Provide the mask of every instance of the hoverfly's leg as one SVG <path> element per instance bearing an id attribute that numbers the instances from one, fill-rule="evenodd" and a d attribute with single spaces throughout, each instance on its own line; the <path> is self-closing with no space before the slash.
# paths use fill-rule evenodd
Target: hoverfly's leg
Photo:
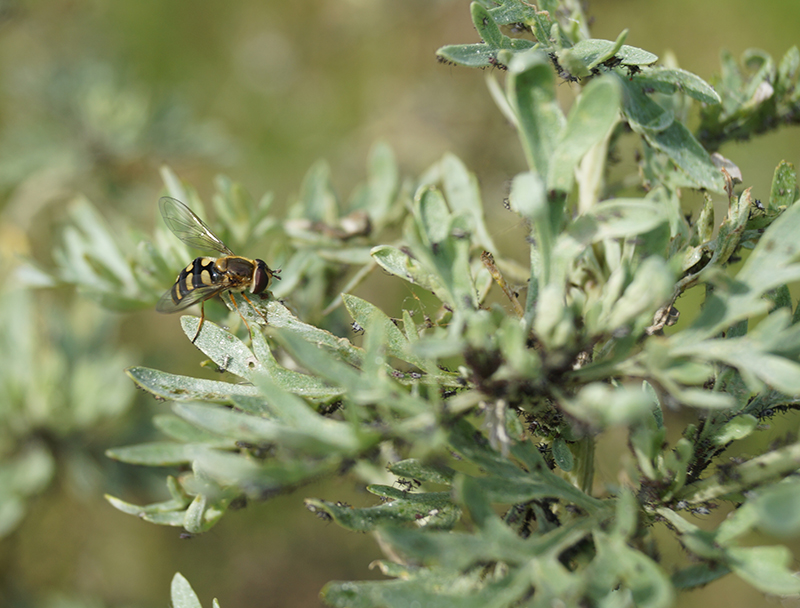
<path id="1" fill-rule="evenodd" d="M 228 292 L 229 297 L 235 308 L 236 308 L 237 312 L 242 319 L 249 332 L 251 331 L 249 325 L 246 320 L 244 316 L 241 312 L 234 298 L 232 293 Z M 246 296 L 245 299 L 247 299 Z"/>
<path id="2" fill-rule="evenodd" d="M 251 308 L 264 319 L 265 323 L 269 324 L 268 323 L 266 316 L 259 310 L 255 307 L 252 301 L 248 298 L 244 292 L 240 293 L 244 299 L 250 304 Z"/>
<path id="3" fill-rule="evenodd" d="M 191 342 L 194 344 L 199 335 L 205 319 L 204 308 L 204 302 L 205 301 L 201 302 L 201 315 L 199 324 L 194 337 L 193 338 Z"/>

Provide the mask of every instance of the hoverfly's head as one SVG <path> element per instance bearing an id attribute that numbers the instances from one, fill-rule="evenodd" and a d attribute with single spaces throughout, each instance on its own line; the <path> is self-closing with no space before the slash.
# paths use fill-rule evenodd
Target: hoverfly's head
<path id="1" fill-rule="evenodd" d="M 265 291 L 270 285 L 272 278 L 280 279 L 280 277 L 275 274 L 280 271 L 272 271 L 263 260 L 256 259 L 256 268 L 253 274 L 250 290 L 252 294 L 259 294 Z"/>

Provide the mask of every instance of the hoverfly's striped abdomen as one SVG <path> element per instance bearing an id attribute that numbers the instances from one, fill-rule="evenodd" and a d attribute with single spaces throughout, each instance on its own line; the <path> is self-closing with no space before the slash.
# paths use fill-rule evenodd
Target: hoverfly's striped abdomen
<path id="1" fill-rule="evenodd" d="M 182 270 L 173 286 L 171 290 L 171 295 L 173 303 L 178 306 L 185 297 L 197 288 L 206 287 L 219 284 L 221 275 L 216 265 L 217 259 L 209 257 L 198 257 Z"/>

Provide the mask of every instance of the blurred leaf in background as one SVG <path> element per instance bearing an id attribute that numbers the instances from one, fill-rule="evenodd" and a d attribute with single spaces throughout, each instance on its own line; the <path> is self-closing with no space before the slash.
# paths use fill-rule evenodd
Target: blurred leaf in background
<path id="1" fill-rule="evenodd" d="M 0 531 L 3 535 L 11 533 L 25 515 L 27 500 L 45 490 L 57 470 L 63 482 L 69 483 L 77 494 L 97 492 L 103 481 L 100 476 L 101 463 L 92 461 L 100 455 L 98 441 L 91 437 L 103 424 L 113 426 L 132 402 L 133 393 L 127 383 L 120 378 L 119 371 L 130 355 L 108 342 L 108 334 L 113 322 L 107 313 L 99 314 L 84 302 L 78 302 L 65 311 L 36 301 L 31 290 L 6 286 L 0 294 L 0 380 L 0 471 L 2 494 L 0 501 Z"/>

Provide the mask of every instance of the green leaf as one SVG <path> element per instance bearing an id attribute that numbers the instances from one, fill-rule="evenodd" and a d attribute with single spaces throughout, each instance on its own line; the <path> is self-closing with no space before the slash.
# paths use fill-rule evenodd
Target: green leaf
<path id="1" fill-rule="evenodd" d="M 394 205 L 396 200 L 399 181 L 399 172 L 392 149 L 384 143 L 380 142 L 372 147 L 368 161 L 368 176 L 365 184 L 356 188 L 351 198 L 350 205 L 351 210 L 363 210 L 368 213 L 371 221 L 378 230 L 392 218 Z"/>
<path id="2" fill-rule="evenodd" d="M 495 6 L 489 9 L 489 13 L 494 21 L 500 25 L 504 25 L 514 23 L 527 23 L 535 18 L 536 10 L 534 6 L 519 2 L 502 2 L 499 6 Z"/>
<path id="3" fill-rule="evenodd" d="M 596 39 L 581 40 L 569 49 L 565 49 L 559 53 L 559 59 L 564 66 L 582 65 L 585 69 L 584 73 L 572 73 L 576 76 L 581 77 L 588 75 L 590 69 L 608 60 L 616 57 L 621 65 L 649 65 L 658 61 L 658 56 L 639 48 L 621 44 L 628 31 L 623 31 L 617 41 L 613 42 L 608 40 Z"/>
<path id="4" fill-rule="evenodd" d="M 478 33 L 483 41 L 490 46 L 497 47 L 501 47 L 503 36 L 494 20 L 488 11 L 477 2 L 472 2 L 470 6 L 471 15 L 473 23 Z"/>
<path id="5" fill-rule="evenodd" d="M 758 522 L 758 514 L 752 502 L 746 502 L 728 516 L 718 527 L 715 534 L 715 542 L 720 546 L 734 546 L 736 540 L 741 538 L 753 531 Z M 720 471 L 720 477 L 725 477 L 729 471 L 735 478 L 740 470 L 737 464 L 735 469 L 730 469 L 726 472 Z"/>
<path id="6" fill-rule="evenodd" d="M 189 187 L 187 188 L 174 171 L 168 165 L 162 165 L 159 170 L 160 175 L 169 196 L 188 203 L 190 199 L 196 197 L 196 193 Z"/>
<path id="7" fill-rule="evenodd" d="M 545 184 L 541 176 L 531 171 L 519 174 L 513 179 L 509 200 L 512 209 L 530 221 L 532 233 L 536 236 L 536 242 L 531 248 L 531 273 L 529 290 L 526 302 L 526 312 L 531 313 L 539 295 L 539 290 L 550 282 L 554 269 L 554 262 L 552 252 L 555 239 L 554 229 L 551 220 L 551 212 L 545 190 Z"/>
<path id="8" fill-rule="evenodd" d="M 371 531 L 386 525 L 398 525 L 404 523 L 413 523 L 420 527 L 435 529 L 451 529 L 459 519 L 461 510 L 454 505 L 448 492 L 426 492 L 416 493 L 401 491 L 384 486 L 382 491 L 378 491 L 378 486 L 368 486 L 369 491 L 383 496 L 389 500 L 379 505 L 366 508 L 354 508 L 348 505 L 313 499 L 305 499 L 306 508 L 315 512 L 324 512 L 331 516 L 335 522 L 347 529 L 355 531 Z"/>
<path id="9" fill-rule="evenodd" d="M 252 497 L 263 497 L 285 491 L 324 475 L 331 475 L 342 466 L 342 459 L 337 455 L 328 454 L 314 459 L 308 458 L 292 458 L 259 462 L 245 456 L 221 451 L 201 448 L 195 451 L 194 466 L 203 480 L 215 480 L 221 485 L 238 493 L 245 492 Z"/>
<path id="10" fill-rule="evenodd" d="M 393 463 L 388 466 L 389 471 L 398 476 L 403 477 L 440 484 L 451 485 L 456 472 L 449 467 L 442 465 L 425 464 L 416 459 L 407 459 Z"/>
<path id="11" fill-rule="evenodd" d="M 284 368 L 278 364 L 262 332 L 252 332 L 251 337 L 253 352 L 262 364 L 268 375 L 276 385 L 285 390 L 313 401 L 328 401 L 342 394 L 342 389 L 327 383 L 317 377 Z"/>
<path id="12" fill-rule="evenodd" d="M 574 399 L 564 400 L 563 405 L 570 414 L 600 428 L 620 424 L 628 424 L 645 418 L 652 415 L 652 402 L 646 394 L 638 388 L 628 387 L 613 388 L 603 383 L 592 383 L 583 387 Z"/>
<path id="13" fill-rule="evenodd" d="M 377 263 L 387 272 L 430 291 L 441 293 L 442 288 L 436 276 L 416 260 L 396 247 L 381 245 L 373 248 L 370 253 Z"/>
<path id="14" fill-rule="evenodd" d="M 372 404 L 380 403 L 387 414 L 392 411 L 405 415 L 420 415 L 424 417 L 427 410 L 425 403 L 409 395 L 388 377 L 392 371 L 383 361 L 378 368 L 382 373 L 368 374 L 349 366 L 331 354 L 327 353 L 316 345 L 305 340 L 299 335 L 289 331 L 283 331 L 275 334 L 277 338 L 299 363 L 316 375 L 346 390 L 348 398 L 356 403 Z M 256 379 L 257 386 L 260 381 Z"/>
<path id="15" fill-rule="evenodd" d="M 524 51 L 531 48 L 535 45 L 533 41 L 521 38 L 511 38 L 503 34 L 497 25 L 510 23 L 505 20 L 514 15 L 527 15 L 532 12 L 530 8 L 518 6 L 505 11 L 505 7 L 492 7 L 490 11 L 479 2 L 473 2 L 470 7 L 473 23 L 482 40 L 480 44 L 449 45 L 441 48 L 436 52 L 440 60 L 470 67 L 486 67 L 505 64 L 509 61 L 505 57 L 500 64 L 501 51 L 505 54 Z M 495 21 L 495 17 L 499 17 L 502 21 Z"/>
<path id="16" fill-rule="evenodd" d="M 567 234 L 583 246 L 604 240 L 630 237 L 651 231 L 667 220 L 663 207 L 648 199 L 613 199 L 599 204 L 570 224 Z"/>
<path id="17" fill-rule="evenodd" d="M 179 401 L 202 401 L 220 403 L 229 403 L 232 395 L 256 396 L 257 392 L 253 386 L 202 379 L 176 375 L 144 367 L 132 367 L 124 371 L 141 388 L 161 399 Z"/>
<path id="18" fill-rule="evenodd" d="M 777 595 L 787 595 L 800 593 L 800 580 L 795 572 L 791 571 L 788 567 L 794 560 L 791 551 L 785 546 L 732 548 L 726 551 L 727 563 L 733 572 L 754 587 L 766 593 Z"/>
<path id="19" fill-rule="evenodd" d="M 403 579 L 377 582 L 330 582 L 322 589 L 321 596 L 329 605 L 352 608 L 375 608 L 387 606 L 421 606 L 432 608 L 501 608 L 512 605 L 522 597 L 529 587 L 527 577 L 517 576 L 506 576 L 498 580 L 481 581 L 475 574 L 462 575 L 448 571 L 436 572 L 413 568 Z"/>
<path id="20" fill-rule="evenodd" d="M 470 244 L 468 219 L 464 216 L 453 216 L 440 192 L 433 188 L 422 185 L 414 198 L 415 223 L 407 225 L 406 238 L 410 243 L 413 252 L 422 265 L 435 275 L 435 280 L 442 288 L 435 293 L 454 310 L 474 310 L 477 306 L 476 292 L 469 261 Z"/>
<path id="21" fill-rule="evenodd" d="M 782 207 L 788 207 L 798 200 L 797 175 L 793 164 L 784 160 L 779 163 L 775 170 L 772 182 L 768 207 L 769 210 L 777 210 Z"/>
<path id="22" fill-rule="evenodd" d="M 153 504 L 143 507 L 126 502 L 109 495 L 105 495 L 106 500 L 114 507 L 123 512 L 140 518 L 146 521 L 160 525 L 167 525 L 175 527 L 179 527 L 183 526 L 184 516 L 184 511 L 191 501 L 191 497 L 175 497 L 168 501 Z"/>
<path id="23" fill-rule="evenodd" d="M 800 225 L 800 205 L 793 204 L 790 208 L 774 221 L 761 237 L 757 245 L 743 266 L 736 278 L 757 290 L 760 294 L 800 278 L 800 245 L 796 244 L 791 235 L 797 234 L 797 230 Z"/>
<path id="24" fill-rule="evenodd" d="M 70 222 L 63 230 L 61 246 L 54 251 L 53 255 L 59 280 L 79 286 L 80 290 L 110 308 L 117 310 L 134 310 L 154 303 L 156 296 L 150 290 L 144 289 L 132 267 L 126 251 L 113 230 L 85 197 L 79 197 L 70 203 L 68 210 Z"/>
<path id="25" fill-rule="evenodd" d="M 307 341 L 304 336 L 291 331 L 274 332 L 276 339 L 287 348 L 294 358 L 310 372 L 324 379 L 345 389 L 357 387 L 361 382 L 362 376 L 357 368 L 351 367 L 337 357 L 332 353 L 319 348 L 315 343 Z"/>
<path id="26" fill-rule="evenodd" d="M 571 109 L 567 121 L 566 126 L 554 151 L 547 179 L 549 187 L 569 192 L 572 186 L 575 169 L 582 158 L 592 147 L 602 141 L 618 121 L 621 98 L 621 92 L 616 80 L 609 78 L 600 78 L 591 81 L 583 90 L 581 95 Z"/>
<path id="27" fill-rule="evenodd" d="M 160 430 L 161 432 L 175 440 L 185 443 L 212 443 L 220 440 L 219 435 L 212 432 L 206 432 L 196 427 L 173 415 L 158 415 L 153 418 L 154 426 Z"/>
<path id="28" fill-rule="evenodd" d="M 703 310 L 692 326 L 670 339 L 671 350 L 677 356 L 693 355 L 700 358 L 724 361 L 738 368 L 751 388 L 758 388 L 758 381 L 764 382 L 788 394 L 794 394 L 799 388 L 800 363 L 780 355 L 781 351 L 794 352 L 800 337 L 785 330 L 791 320 L 783 308 L 775 312 L 752 332 L 744 336 L 725 340 L 710 340 L 706 339 L 747 318 L 767 312 L 771 304 L 762 295 L 785 284 L 800 279 L 800 248 L 793 237 L 800 225 L 800 205 L 793 205 L 770 225 L 735 278 L 731 280 L 720 273 L 713 275 L 716 290 L 707 299 Z"/>
<path id="29" fill-rule="evenodd" d="M 757 525 L 760 530 L 780 539 L 797 536 L 800 532 L 800 482 L 788 478 L 786 481 L 758 490 L 755 498 L 752 502 L 752 507 L 756 511 L 758 519 Z"/>
<path id="30" fill-rule="evenodd" d="M 677 68 L 652 67 L 634 76 L 634 81 L 643 86 L 665 94 L 670 94 L 680 90 L 695 99 L 706 104 L 719 104 L 721 101 L 720 97 L 714 89 L 702 79 L 693 73 Z"/>
<path id="31" fill-rule="evenodd" d="M 632 604 L 638 607 L 665 608 L 673 605 L 674 593 L 671 582 L 662 569 L 653 561 L 642 553 L 630 548 L 622 537 L 607 535 L 597 530 L 593 533 L 597 555 L 591 565 L 591 570 L 603 572 L 599 582 L 601 588 L 613 588 L 616 581 L 620 581 L 623 589 L 629 590 Z"/>
<path id="32" fill-rule="evenodd" d="M 357 297 L 347 294 L 343 294 L 342 299 L 353 320 L 366 329 L 380 324 L 382 333 L 385 337 L 385 345 L 387 353 L 422 369 L 428 369 L 425 361 L 409 351 L 409 343 L 405 336 L 391 319 L 377 307 Z"/>
<path id="33" fill-rule="evenodd" d="M 549 224 L 549 217 L 545 185 L 538 174 L 531 172 L 518 174 L 513 180 L 509 200 L 512 209 L 519 214 L 532 222 L 541 222 Z M 553 235 L 548 232 L 551 241 Z"/>
<path id="34" fill-rule="evenodd" d="M 318 221 L 330 225 L 334 225 L 340 214 L 338 201 L 330 180 L 330 168 L 327 162 L 318 161 L 308 170 L 303 180 L 300 193 L 299 208 L 303 210 L 299 214 L 304 218 L 311 221 Z"/>
<path id="35" fill-rule="evenodd" d="M 645 94 L 643 88 L 638 82 L 619 78 L 623 91 L 623 106 L 624 114 L 633 130 L 639 133 L 660 133 L 672 125 L 674 121 L 674 114 L 661 106 Z"/>
<path id="36" fill-rule="evenodd" d="M 487 475 L 473 480 L 487 499 L 493 502 L 510 504 L 521 503 L 537 498 L 556 497 L 572 502 L 593 514 L 603 508 L 603 503 L 579 490 L 569 482 L 550 471 L 535 447 L 529 444 L 516 444 L 511 447 L 511 454 L 527 467 L 527 471 L 520 468 L 491 448 L 486 440 L 482 436 L 476 441 L 475 430 L 471 425 L 464 423 L 453 427 L 449 437 L 451 446 L 463 457 L 473 462 L 486 471 Z"/>
<path id="37" fill-rule="evenodd" d="M 240 440 L 257 445 L 266 444 L 276 444 L 301 451 L 307 455 L 320 456 L 332 453 L 353 454 L 362 447 L 361 438 L 354 434 L 351 425 L 322 417 L 312 412 L 302 418 L 306 424 L 299 428 L 292 425 L 243 413 L 220 407 L 195 404 L 175 404 L 173 408 L 176 414 L 188 421 L 207 430 L 211 430 L 234 441 Z"/>
<path id="38" fill-rule="evenodd" d="M 441 193 L 433 187 L 423 187 L 418 192 L 415 198 L 418 223 L 420 227 L 420 235 L 423 239 L 423 244 L 429 247 L 440 244 L 448 238 L 451 213 Z"/>
<path id="39" fill-rule="evenodd" d="M 355 346 L 347 339 L 338 337 L 330 332 L 301 321 L 279 302 L 271 301 L 267 304 L 269 325 L 273 328 L 289 330 L 309 343 L 314 344 L 322 349 L 333 353 L 343 361 L 353 366 L 360 367 L 364 355 L 363 350 Z"/>
<path id="40" fill-rule="evenodd" d="M 550 163 L 566 121 L 555 97 L 555 82 L 553 72 L 547 57 L 542 51 L 532 50 L 521 54 L 515 55 L 509 66 L 509 74 L 507 82 L 509 100 L 517 115 L 523 148 L 529 168 L 543 176 L 548 175 Z"/>
<path id="41" fill-rule="evenodd" d="M 188 582 L 180 573 L 176 573 L 172 579 L 171 588 L 171 600 L 173 608 L 202 608 L 200 601 Z"/>
<path id="42" fill-rule="evenodd" d="M 437 50 L 437 56 L 445 61 L 468 67 L 480 68 L 489 66 L 495 58 L 497 54 L 496 50 L 485 44 L 463 44 L 459 45 L 447 45 Z"/>
<path id="43" fill-rule="evenodd" d="M 671 578 L 672 583 L 677 590 L 688 590 L 704 586 L 732 572 L 727 566 L 717 563 L 711 564 L 699 564 L 685 568 L 674 573 Z"/>
<path id="44" fill-rule="evenodd" d="M 172 466 L 192 462 L 194 451 L 194 447 L 200 444 L 184 444 L 169 442 L 152 442 L 107 450 L 106 454 L 109 458 L 130 464 L 153 466 Z M 216 447 L 235 448 L 235 441 L 220 438 L 212 444 Z"/>
<path id="45" fill-rule="evenodd" d="M 645 131 L 641 133 L 649 144 L 666 155 L 694 181 L 697 187 L 716 192 L 722 192 L 724 188 L 723 176 L 710 160 L 708 153 L 694 137 L 684 124 L 677 122 L 673 122 L 669 127 L 660 132 Z"/>
<path id="46" fill-rule="evenodd" d="M 197 329 L 200 321 L 198 317 L 181 316 L 181 325 L 187 337 L 191 339 L 198 334 L 194 344 L 216 364 L 219 368 L 246 379 L 250 379 L 254 373 L 263 373 L 263 367 L 260 362 L 251 351 L 240 339 L 211 321 L 205 320 L 201 332 L 197 334 Z"/>
<path id="47" fill-rule="evenodd" d="M 751 434 L 756 428 L 758 424 L 758 419 L 748 414 L 744 414 L 735 417 L 726 423 L 714 438 L 715 442 L 719 445 L 725 445 L 730 442 L 744 438 Z"/>
<path id="48" fill-rule="evenodd" d="M 632 281 L 612 307 L 605 321 L 605 330 L 615 330 L 642 317 L 640 325 L 644 326 L 650 323 L 656 310 L 668 301 L 674 290 L 675 274 L 665 260 L 658 256 L 650 256 L 641 263 Z"/>
<path id="49" fill-rule="evenodd" d="M 724 182 L 722 174 L 712 162 L 708 153 L 681 122 L 675 121 L 672 113 L 665 110 L 644 93 L 638 81 L 616 77 L 624 88 L 623 103 L 624 112 L 632 129 L 643 137 L 649 145 L 667 156 L 692 179 L 698 187 L 717 192 L 724 192 Z"/>
<path id="50" fill-rule="evenodd" d="M 210 483 L 208 479 L 198 476 L 194 479 L 201 486 L 199 492 L 185 510 L 184 515 L 183 528 L 193 535 L 205 532 L 212 528 L 223 516 L 230 502 L 230 498 L 226 492 L 221 491 L 220 486 Z"/>
<path id="51" fill-rule="evenodd" d="M 484 207 L 477 178 L 470 172 L 459 158 L 451 154 L 445 154 L 440 163 L 442 178 L 442 187 L 449 207 L 454 215 L 463 215 L 469 218 L 470 225 L 469 229 L 476 243 L 486 250 L 491 251 L 497 251 L 484 220 Z"/>
<path id="52" fill-rule="evenodd" d="M 792 46 L 786 53 L 782 59 L 778 68 L 778 72 L 775 89 L 775 93 L 778 98 L 785 96 L 792 96 L 796 98 L 795 84 L 798 79 L 798 71 L 800 68 L 800 51 L 796 46 Z"/>

